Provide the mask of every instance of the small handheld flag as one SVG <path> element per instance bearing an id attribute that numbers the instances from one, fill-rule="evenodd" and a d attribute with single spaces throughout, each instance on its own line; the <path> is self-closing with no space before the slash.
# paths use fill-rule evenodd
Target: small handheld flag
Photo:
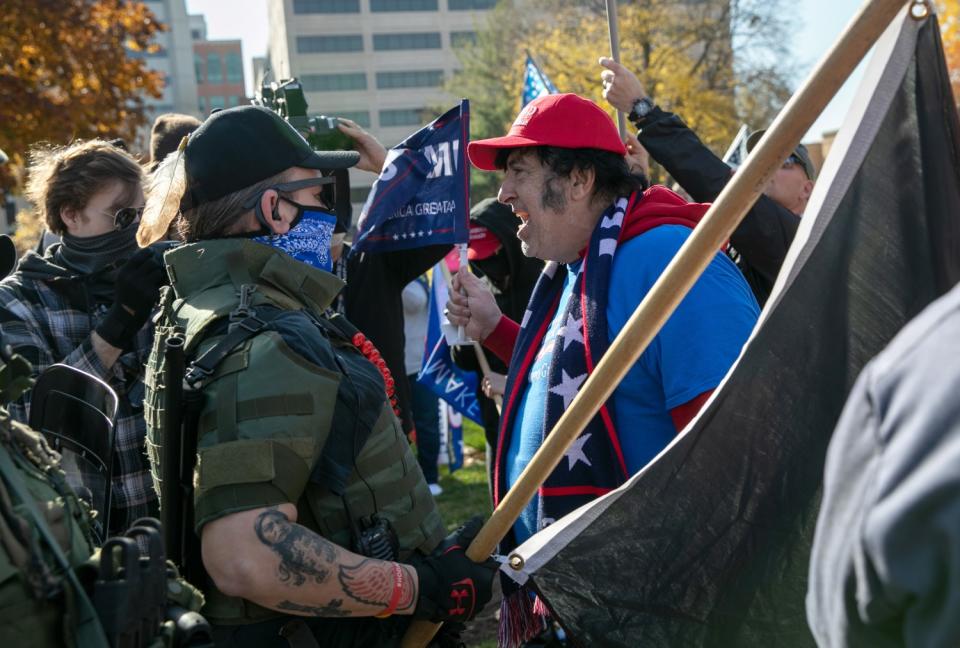
<path id="1" fill-rule="evenodd" d="M 421 369 L 416 381 L 425 385 L 463 415 L 481 425 L 482 419 L 477 394 L 478 381 L 475 372 L 463 370 L 452 362 L 450 347 L 442 330 L 443 313 L 448 297 L 447 285 L 439 266 L 433 269 L 428 326 L 425 352 Z"/>
<path id="2" fill-rule="evenodd" d="M 525 106 L 536 98 L 550 94 L 555 94 L 559 93 L 558 89 L 554 86 L 547 76 L 542 72 L 530 54 L 528 52 L 525 67 L 525 75 L 521 103 L 521 107 Z"/>
<path id="3" fill-rule="evenodd" d="M 722 159 L 725 163 L 733 169 L 737 169 L 745 160 L 748 154 L 747 147 L 747 141 L 750 130 L 747 125 L 743 124 L 728 148 Z"/>
<path id="4" fill-rule="evenodd" d="M 466 155 L 469 132 L 469 101 L 463 98 L 458 106 L 447 112 L 388 151 L 387 157 L 380 175 L 372 187 L 358 221 L 358 230 L 352 253 L 400 250 L 439 244 L 467 243 L 469 234 L 469 166 Z"/>

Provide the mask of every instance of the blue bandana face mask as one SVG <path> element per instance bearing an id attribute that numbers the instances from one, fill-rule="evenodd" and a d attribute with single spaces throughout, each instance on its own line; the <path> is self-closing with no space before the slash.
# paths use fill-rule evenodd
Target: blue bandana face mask
<path id="1" fill-rule="evenodd" d="M 337 220 L 335 215 L 317 208 L 298 206 L 300 214 L 294 226 L 284 235 L 255 236 L 252 240 L 285 252 L 297 260 L 324 271 L 332 272 L 331 241 Z"/>

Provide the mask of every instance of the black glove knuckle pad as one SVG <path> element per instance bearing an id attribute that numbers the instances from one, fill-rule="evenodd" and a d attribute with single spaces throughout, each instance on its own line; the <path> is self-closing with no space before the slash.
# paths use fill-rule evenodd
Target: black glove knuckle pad
<path id="1" fill-rule="evenodd" d="M 465 551 L 479 530 L 483 521 L 478 517 L 471 520 L 445 539 L 431 555 L 416 561 L 414 565 L 419 577 L 419 601 L 413 616 L 435 622 L 456 621 L 463 622 L 474 618 L 491 599 L 493 578 L 498 568 L 497 563 L 491 559 L 477 564 L 467 557 Z"/>

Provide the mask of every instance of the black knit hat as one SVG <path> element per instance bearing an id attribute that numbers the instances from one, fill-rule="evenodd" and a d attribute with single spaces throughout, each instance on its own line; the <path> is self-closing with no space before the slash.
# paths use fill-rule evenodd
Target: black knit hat
<path id="1" fill-rule="evenodd" d="M 360 155 L 355 151 L 314 151 L 301 134 L 277 114 L 261 106 L 245 105 L 215 112 L 190 136 L 184 155 L 188 188 L 181 202 L 181 209 L 186 210 L 217 199 L 251 186 L 293 167 L 327 170 L 347 169 L 358 163 Z"/>

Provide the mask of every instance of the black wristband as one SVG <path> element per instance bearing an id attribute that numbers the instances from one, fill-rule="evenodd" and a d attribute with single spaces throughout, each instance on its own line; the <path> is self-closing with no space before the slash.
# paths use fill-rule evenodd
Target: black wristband
<path id="1" fill-rule="evenodd" d="M 145 320 L 131 313 L 119 303 L 114 303 L 103 318 L 95 328 L 96 333 L 108 344 L 122 350 L 128 350 L 133 344 L 135 338 L 140 329 L 145 324 Z"/>

